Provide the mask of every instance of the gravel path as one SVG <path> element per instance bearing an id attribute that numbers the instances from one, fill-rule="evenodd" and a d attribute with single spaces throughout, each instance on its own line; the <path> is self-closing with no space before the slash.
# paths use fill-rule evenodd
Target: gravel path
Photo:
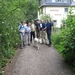
<path id="1" fill-rule="evenodd" d="M 40 49 L 39 50 L 32 45 L 31 46 L 27 46 L 23 49 L 21 49 L 16 57 L 17 58 L 13 61 L 13 65 L 9 66 L 11 67 L 9 72 L 6 74 L 4 75 L 75 75 L 73 73 L 66 64 L 60 55 L 53 47 L 49 47 L 43 44 L 44 45 L 40 45 Z"/>

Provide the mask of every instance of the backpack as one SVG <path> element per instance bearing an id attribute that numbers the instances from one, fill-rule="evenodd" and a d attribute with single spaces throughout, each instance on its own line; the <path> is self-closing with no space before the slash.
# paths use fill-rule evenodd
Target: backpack
<path id="1" fill-rule="evenodd" d="M 24 26 L 20 24 L 20 28 L 18 29 L 24 28 Z"/>

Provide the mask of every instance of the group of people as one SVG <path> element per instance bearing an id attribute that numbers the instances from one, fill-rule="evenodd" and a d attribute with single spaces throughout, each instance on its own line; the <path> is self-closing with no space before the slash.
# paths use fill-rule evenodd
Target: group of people
<path id="1" fill-rule="evenodd" d="M 37 21 L 37 22 L 36 26 L 33 19 L 30 23 L 29 21 L 26 25 L 26 22 L 24 21 L 21 22 L 18 28 L 19 29 L 21 42 L 20 47 L 21 49 L 28 44 L 30 47 L 30 44 L 34 42 L 34 40 L 33 42 L 34 38 L 41 38 L 41 43 L 44 44 L 48 45 L 50 47 L 52 43 L 51 36 L 53 29 L 53 23 L 49 20 L 51 19 L 47 19 L 47 20 L 46 24 L 43 20 Z"/>

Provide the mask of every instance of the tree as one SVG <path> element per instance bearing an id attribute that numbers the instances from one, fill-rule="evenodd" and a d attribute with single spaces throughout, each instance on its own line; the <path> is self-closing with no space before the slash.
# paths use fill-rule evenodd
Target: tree
<path id="1" fill-rule="evenodd" d="M 18 29 L 18 25 L 20 22 L 20 21 L 24 20 L 28 20 L 35 19 L 37 17 L 36 13 L 38 9 L 38 0 L 0 0 L 0 71 L 1 69 L 5 64 L 7 61 L 7 59 L 11 58 L 14 54 L 15 53 L 15 49 L 13 48 L 17 48 L 20 42 Z"/>

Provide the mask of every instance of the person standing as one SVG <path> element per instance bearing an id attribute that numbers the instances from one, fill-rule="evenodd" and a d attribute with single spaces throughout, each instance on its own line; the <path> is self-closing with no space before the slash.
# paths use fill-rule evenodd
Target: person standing
<path id="1" fill-rule="evenodd" d="M 24 24 L 25 29 L 27 25 L 25 20 L 23 20 Z M 24 37 L 25 43 L 25 47 L 26 45 L 26 32 Z"/>
<path id="2" fill-rule="evenodd" d="M 18 28 L 19 29 L 21 42 L 20 47 L 22 50 L 23 46 L 25 46 L 25 31 L 24 22 L 22 21 Z"/>
<path id="3" fill-rule="evenodd" d="M 31 29 L 31 39 L 30 40 L 32 44 L 32 39 L 36 38 L 35 37 L 36 27 L 34 23 L 34 20 L 31 21 L 31 27 L 30 25 Z"/>
<path id="4" fill-rule="evenodd" d="M 27 25 L 25 28 L 26 32 L 25 30 L 26 36 L 26 41 L 30 47 L 30 38 L 31 28 L 30 27 L 31 23 L 29 21 Z"/>
<path id="5" fill-rule="evenodd" d="M 36 26 L 36 35 L 38 39 L 40 36 L 40 28 L 39 30 L 40 21 L 37 21 Z"/>
<path id="6" fill-rule="evenodd" d="M 25 20 L 23 21 L 24 23 L 25 28 L 27 25 Z"/>
<path id="7" fill-rule="evenodd" d="M 44 44 L 48 43 L 45 41 L 47 40 L 46 35 L 46 26 L 44 22 L 42 21 L 44 20 L 40 20 L 39 28 L 40 32 L 40 36 L 42 40 L 42 44 L 46 43 Z"/>
<path id="8" fill-rule="evenodd" d="M 49 20 L 51 19 L 47 19 L 46 27 L 47 37 L 49 42 L 48 46 L 50 47 L 52 43 L 52 39 L 51 36 L 53 29 L 53 25 L 51 21 Z"/>

